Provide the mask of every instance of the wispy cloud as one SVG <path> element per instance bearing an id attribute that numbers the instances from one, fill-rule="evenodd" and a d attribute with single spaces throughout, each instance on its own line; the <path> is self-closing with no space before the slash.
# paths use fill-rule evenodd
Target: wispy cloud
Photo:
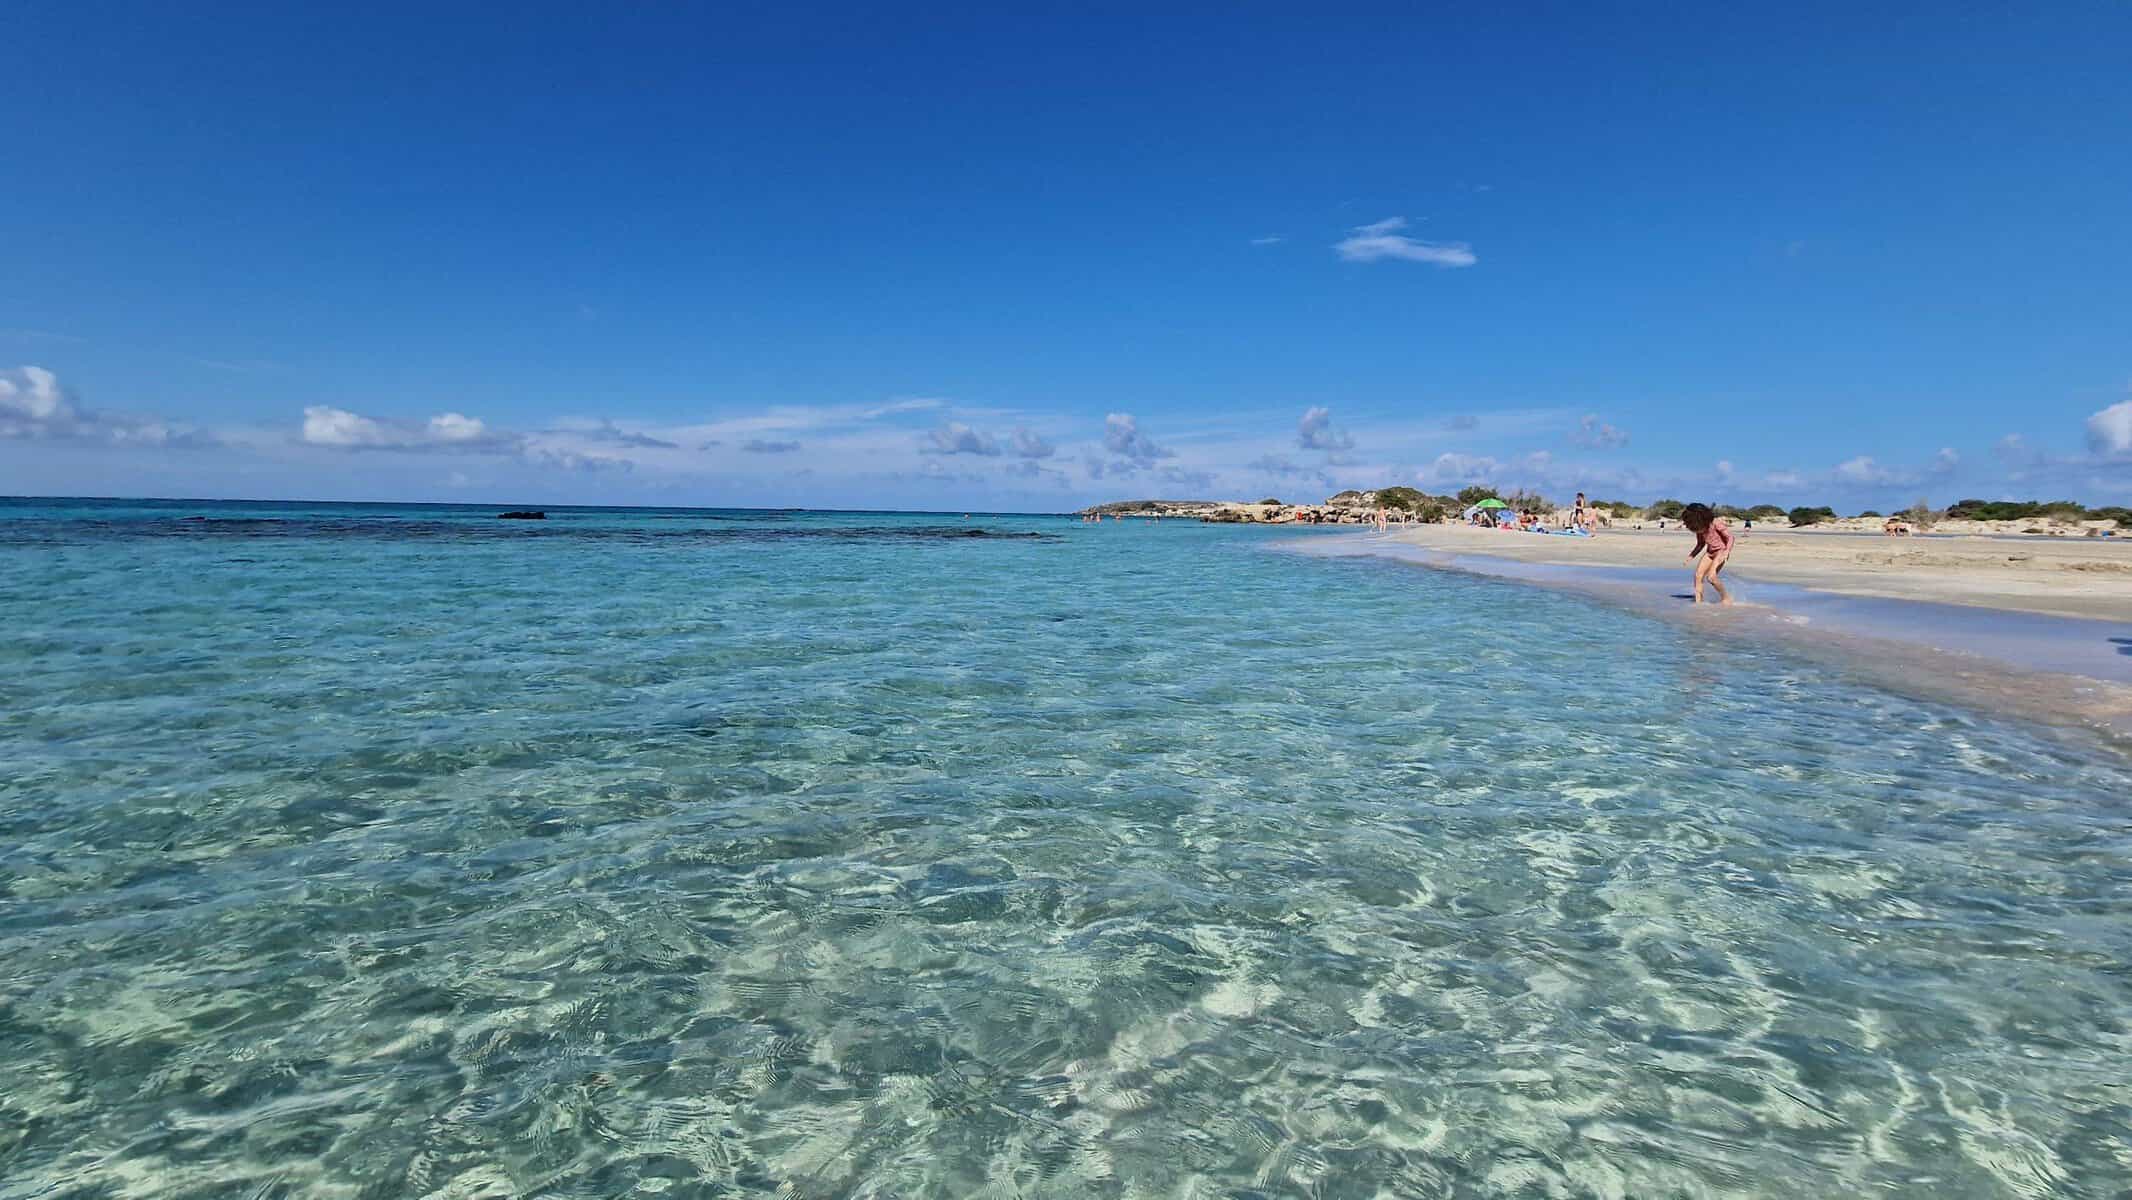
<path id="1" fill-rule="evenodd" d="M 1281 479 L 1316 483 L 1329 489 L 1333 487 L 1333 480 L 1328 471 L 1296 462 L 1284 455 L 1267 454 L 1243 464 L 1244 470 Z"/>
<path id="2" fill-rule="evenodd" d="M 526 454 L 526 461 L 534 465 L 581 473 L 602 472 L 630 472 L 636 465 L 629 459 L 617 456 L 548 449 L 537 449 Z"/>
<path id="3" fill-rule="evenodd" d="M 1351 450 L 1355 443 L 1352 435 L 1333 426 L 1329 408 L 1315 405 L 1305 411 L 1298 424 L 1296 440 L 1298 448 L 1332 452 Z"/>
<path id="4" fill-rule="evenodd" d="M 1268 246 L 1282 243 L 1286 239 L 1280 236 L 1267 236 L 1249 239 L 1252 246 Z"/>
<path id="5" fill-rule="evenodd" d="M 1840 463 L 1831 471 L 1834 477 L 1843 482 L 1855 484 L 1877 484 L 1895 481 L 1895 473 L 1884 467 L 1871 456 L 1860 455 Z"/>
<path id="6" fill-rule="evenodd" d="M 1457 452 L 1445 452 L 1415 472 L 1415 481 L 1429 488 L 1447 488 L 1491 481 L 1503 470 L 1503 462 L 1491 456 L 1478 456 Z"/>
<path id="7" fill-rule="evenodd" d="M 1340 259 L 1355 262 L 1372 262 L 1387 259 L 1422 263 L 1443 268 L 1470 267 L 1478 261 L 1469 245 L 1461 242 L 1437 243 L 1421 241 L 1396 232 L 1408 226 L 1405 218 L 1396 216 L 1373 223 L 1355 227 L 1348 237 L 1333 246 Z"/>
<path id="8" fill-rule="evenodd" d="M 906 397 L 893 400 L 887 403 L 861 409 L 857 414 L 861 419 L 872 420 L 887 416 L 905 413 L 937 410 L 948 406 L 948 401 L 934 397 Z"/>
<path id="9" fill-rule="evenodd" d="M 679 443 L 637 431 L 621 428 L 612 419 L 603 419 L 592 425 L 563 424 L 551 432 L 572 436 L 586 441 L 628 448 L 649 449 L 680 449 Z"/>
<path id="10" fill-rule="evenodd" d="M 1629 438 L 1627 433 L 1610 424 L 1602 422 L 1596 414 L 1586 414 L 1580 420 L 1578 429 L 1571 434 L 1572 443 L 1581 447 L 1595 449 L 1614 449 L 1627 445 Z"/>
<path id="11" fill-rule="evenodd" d="M 1175 456 L 1173 451 L 1157 444 L 1138 428 L 1137 418 L 1130 414 L 1113 412 L 1105 417 L 1104 448 L 1113 454 L 1136 463 L 1146 463 Z"/>
<path id="12" fill-rule="evenodd" d="M 959 421 L 948 421 L 928 432 L 928 445 L 921 448 L 928 453 L 946 455 L 966 454 L 987 457 L 997 456 L 1002 452 L 995 438 Z"/>
<path id="13" fill-rule="evenodd" d="M 799 451 L 802 447 L 798 441 L 789 441 L 750 439 L 742 444 L 740 448 L 743 452 L 754 454 L 787 454 Z"/>
<path id="14" fill-rule="evenodd" d="M 1017 427 L 1012 434 L 1011 442 L 1013 451 L 1018 457 L 1029 460 L 1048 458 L 1055 454 L 1055 447 L 1039 435 L 1023 427 Z"/>
<path id="15" fill-rule="evenodd" d="M 86 344 L 86 338 L 60 332 L 39 329 L 15 327 L 0 329 L 0 339 L 25 342 L 64 344 Z"/>

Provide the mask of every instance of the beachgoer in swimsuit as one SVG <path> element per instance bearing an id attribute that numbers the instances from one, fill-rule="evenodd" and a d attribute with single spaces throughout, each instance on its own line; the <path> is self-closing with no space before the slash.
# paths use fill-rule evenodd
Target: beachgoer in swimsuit
<path id="1" fill-rule="evenodd" d="M 1707 505 L 1696 503 L 1686 506 L 1679 517 L 1683 525 L 1697 534 L 1697 542 L 1687 559 L 1695 568 L 1693 587 L 1694 602 L 1701 604 L 1706 584 L 1715 589 L 1721 605 L 1730 605 L 1733 601 L 1719 576 L 1733 548 L 1734 538 L 1723 519 L 1717 517 Z"/>

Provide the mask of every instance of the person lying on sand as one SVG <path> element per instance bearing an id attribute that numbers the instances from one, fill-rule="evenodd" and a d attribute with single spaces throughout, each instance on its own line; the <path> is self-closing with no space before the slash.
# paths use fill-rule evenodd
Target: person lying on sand
<path id="1" fill-rule="evenodd" d="M 1685 507 L 1680 515 L 1681 524 L 1697 534 L 1697 540 L 1687 559 L 1694 566 L 1693 595 L 1695 603 L 1701 604 L 1706 583 L 1716 590 L 1721 605 L 1733 604 L 1732 598 L 1720 579 L 1720 574 L 1733 548 L 1734 538 L 1723 519 L 1716 517 L 1712 509 L 1699 502 Z M 1701 562 L 1696 561 L 1698 555 L 1702 556 Z"/>

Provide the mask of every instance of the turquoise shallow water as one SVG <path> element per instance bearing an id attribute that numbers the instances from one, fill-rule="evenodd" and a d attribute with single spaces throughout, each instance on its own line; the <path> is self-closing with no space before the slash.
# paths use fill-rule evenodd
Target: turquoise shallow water
<path id="1" fill-rule="evenodd" d="M 1870 688 L 1765 647 L 1717 645 L 1571 595 L 1380 561 L 1282 555 L 1266 530 L 1001 517 L 552 510 L 546 523 L 495 522 L 491 509 L 0 501 L 0 1197 L 407 1196 L 2116 1196 L 2132 1183 L 2132 769 L 2108 747 Z"/>

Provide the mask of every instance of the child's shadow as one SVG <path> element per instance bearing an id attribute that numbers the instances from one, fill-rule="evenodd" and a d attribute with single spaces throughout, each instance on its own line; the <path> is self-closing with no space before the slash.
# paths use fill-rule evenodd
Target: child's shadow
<path id="1" fill-rule="evenodd" d="M 2117 646 L 2119 655 L 2132 656 L 2132 637 L 2112 637 L 2107 640 Z"/>

